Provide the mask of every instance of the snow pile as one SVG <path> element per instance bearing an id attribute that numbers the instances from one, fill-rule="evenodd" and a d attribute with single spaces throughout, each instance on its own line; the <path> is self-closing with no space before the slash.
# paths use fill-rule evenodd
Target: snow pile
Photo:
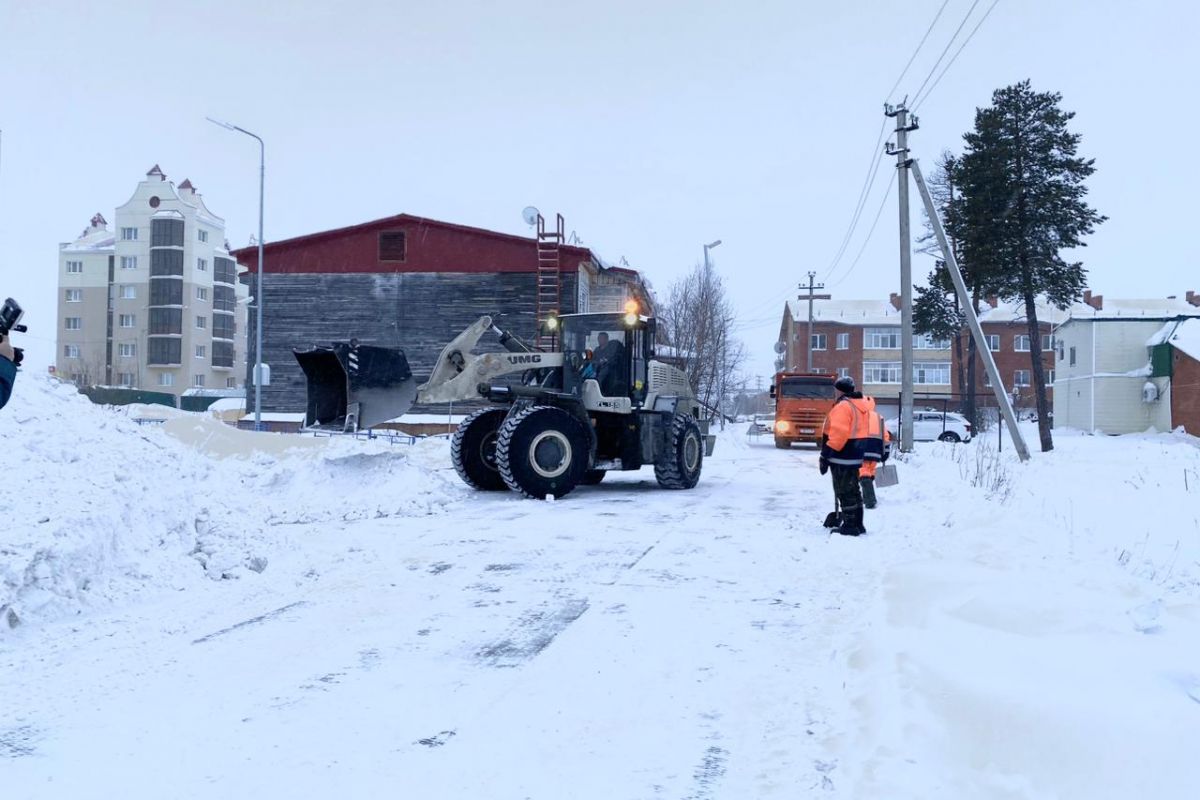
<path id="1" fill-rule="evenodd" d="M 156 408 L 154 416 L 167 419 L 163 425 L 138 425 L 133 418 L 138 409 L 97 407 L 70 386 L 47 376 L 22 374 L 8 406 L 0 412 L 0 435 L 10 467 L 0 490 L 0 631 L 31 619 L 49 619 L 122 598 L 146 587 L 183 589 L 199 578 L 240 578 L 264 570 L 281 537 L 271 529 L 278 524 L 441 513 L 455 494 L 446 490 L 446 477 L 417 463 L 423 453 L 380 445 L 373 452 L 361 442 L 239 432 L 209 418 Z"/>

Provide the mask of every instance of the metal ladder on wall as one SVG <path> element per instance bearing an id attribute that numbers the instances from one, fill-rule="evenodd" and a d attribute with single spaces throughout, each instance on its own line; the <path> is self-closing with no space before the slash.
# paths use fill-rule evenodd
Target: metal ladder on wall
<path id="1" fill-rule="evenodd" d="M 543 328 L 544 319 L 560 311 L 561 296 L 560 249 L 565 240 L 565 222 L 562 214 L 556 214 L 556 230 L 550 232 L 546 228 L 544 218 L 538 213 L 537 220 L 537 284 L 535 308 L 537 329 L 536 346 L 540 349 L 550 349 L 554 343 L 554 336 Z"/>

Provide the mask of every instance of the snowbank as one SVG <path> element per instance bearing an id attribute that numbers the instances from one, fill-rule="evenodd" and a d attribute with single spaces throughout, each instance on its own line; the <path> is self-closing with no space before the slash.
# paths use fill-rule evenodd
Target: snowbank
<path id="1" fill-rule="evenodd" d="M 147 427 L 136 423 L 137 409 L 97 407 L 72 387 L 48 376 L 22 374 L 9 405 L 0 414 L 0 436 L 10 466 L 0 488 L 0 632 L 18 623 L 75 613 L 88 606 L 112 602 L 145 588 L 180 589 L 199 579 L 247 577 L 266 568 L 271 551 L 282 544 L 276 525 L 393 516 L 422 516 L 441 513 L 462 491 L 435 468 L 441 459 L 420 457 L 426 449 L 445 449 L 444 441 L 400 449 L 390 445 L 237 431 L 209 417 L 163 409 L 166 423 Z"/>

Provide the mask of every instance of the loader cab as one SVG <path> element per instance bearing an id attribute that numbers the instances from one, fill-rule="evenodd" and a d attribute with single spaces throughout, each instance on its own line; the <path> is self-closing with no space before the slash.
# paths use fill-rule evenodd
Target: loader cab
<path id="1" fill-rule="evenodd" d="M 603 397 L 628 397 L 636 407 L 644 401 L 646 394 L 648 362 L 653 356 L 654 320 L 640 315 L 617 313 L 563 315 L 559 319 L 561 330 L 560 348 L 564 355 L 563 391 L 581 396 L 585 380 L 597 380 Z"/>

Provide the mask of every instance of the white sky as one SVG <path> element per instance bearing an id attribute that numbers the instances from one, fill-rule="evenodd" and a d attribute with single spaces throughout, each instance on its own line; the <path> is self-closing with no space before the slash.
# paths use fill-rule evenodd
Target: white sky
<path id="1" fill-rule="evenodd" d="M 827 272 L 856 204 L 882 118 L 881 104 L 943 0 L 913 0 L 903 17 L 894 3 L 730 2 L 357 2 L 340 7 L 308 2 L 86 3 L 0 0 L 0 242 L 0 296 L 13 295 L 26 307 L 28 366 L 42 370 L 52 359 L 55 329 L 57 244 L 74 238 L 97 210 L 108 218 L 155 162 L 177 183 L 189 177 L 226 223 L 230 244 L 243 246 L 257 226 L 257 144 L 205 122 L 205 115 L 228 119 L 261 135 L 267 142 L 266 239 L 270 241 L 405 212 L 523 235 L 522 206 L 562 213 L 584 242 L 613 263 L 624 256 L 661 291 L 701 259 L 703 242 L 724 240 L 713 253 L 740 314 L 751 374 L 769 374 L 783 301 L 811 268 L 838 298 L 884 297 L 898 289 L 897 211 L 894 191 L 855 270 L 845 271 L 864 240 L 892 172 L 880 171 L 845 259 L 831 278 Z M 1200 174 L 1192 139 L 1200 117 L 1194 102 L 1200 10 L 1190 2 L 1112 0 L 1002 0 L 918 112 L 921 123 L 910 144 L 928 170 L 941 149 L 955 149 L 994 89 L 1030 77 L 1036 89 L 1061 91 L 1086 155 L 1098 159 L 1089 200 L 1109 218 L 1082 253 L 1095 290 L 1109 296 L 1163 296 L 1200 288 L 1194 193 Z M 896 95 L 915 93 L 973 0 L 951 0 Z M 913 275 L 922 281 L 931 263 L 918 256 Z M 960 41 L 992 2 L 981 0 Z"/>

